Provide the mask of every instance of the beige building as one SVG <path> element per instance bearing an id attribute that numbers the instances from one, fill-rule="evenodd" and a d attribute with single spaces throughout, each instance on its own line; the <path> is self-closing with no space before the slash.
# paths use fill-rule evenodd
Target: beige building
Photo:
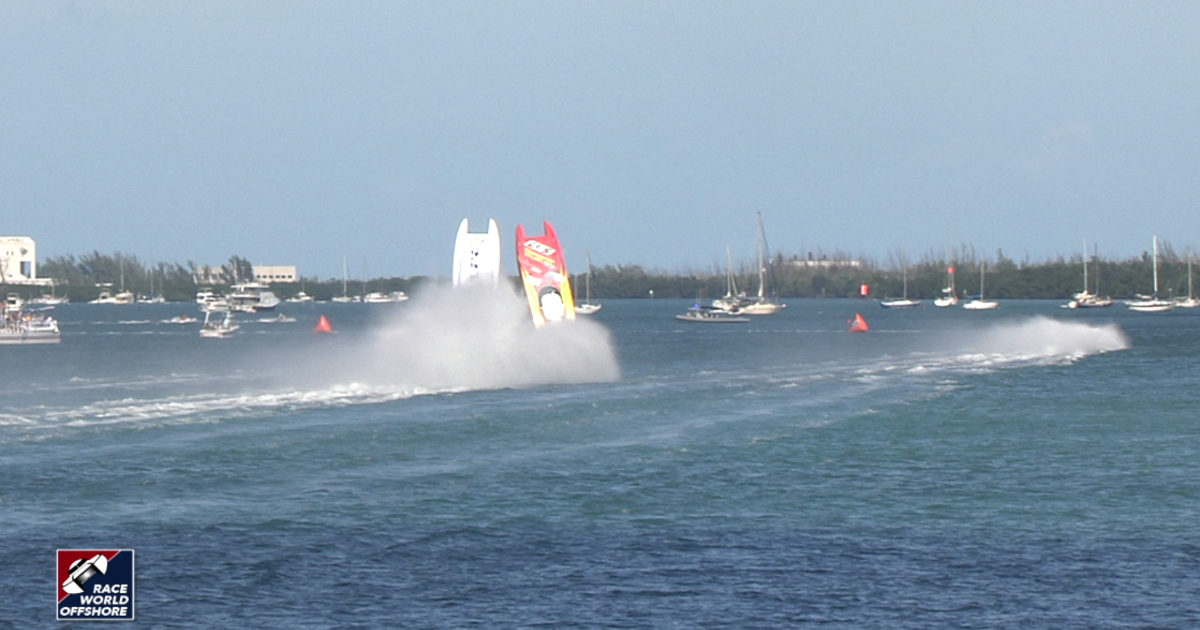
<path id="1" fill-rule="evenodd" d="M 21 236 L 0 237 L 0 283 L 7 284 L 30 285 L 51 285 L 51 279 L 38 279 L 36 273 L 37 264 L 36 253 L 36 244 L 32 238 Z"/>
<path id="2" fill-rule="evenodd" d="M 266 284 L 277 282 L 288 283 L 292 283 L 297 281 L 297 266 L 273 265 L 253 265 L 254 280 Z"/>

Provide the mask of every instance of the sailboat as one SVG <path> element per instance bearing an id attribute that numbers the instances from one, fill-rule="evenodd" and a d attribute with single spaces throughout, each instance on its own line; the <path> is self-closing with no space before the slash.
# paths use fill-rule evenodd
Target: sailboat
<path id="1" fill-rule="evenodd" d="M 938 307 L 946 307 L 958 305 L 959 300 L 957 294 L 955 283 L 955 270 L 953 265 L 947 265 L 948 285 L 942 289 L 943 296 L 935 299 L 934 304 Z"/>
<path id="2" fill-rule="evenodd" d="M 1083 276 L 1084 280 L 1084 287 L 1082 291 L 1073 295 L 1073 299 L 1063 306 L 1065 308 L 1095 308 L 1112 306 L 1113 301 L 1111 298 L 1092 293 L 1089 290 L 1087 256 L 1086 238 L 1084 244 Z"/>
<path id="3" fill-rule="evenodd" d="M 770 254 L 766 244 L 765 232 L 763 226 L 761 212 L 757 212 L 758 231 L 757 240 L 759 281 L 757 295 L 753 300 L 744 300 L 740 310 L 745 314 L 752 315 L 773 315 L 786 306 L 773 295 L 773 284 L 774 280 L 770 265 Z M 771 290 L 768 289 L 768 279 L 771 283 Z"/>
<path id="4" fill-rule="evenodd" d="M 52 280 L 50 284 L 51 292 L 48 294 L 44 294 L 38 297 L 29 299 L 27 302 L 33 305 L 39 305 L 52 306 L 64 304 L 69 302 L 68 296 L 56 296 L 55 284 Z"/>
<path id="5" fill-rule="evenodd" d="M 1159 284 L 1158 280 L 1157 245 L 1157 236 L 1153 236 L 1153 256 L 1152 260 L 1153 276 L 1153 294 L 1143 299 L 1126 301 L 1126 305 L 1130 310 L 1140 312 L 1163 312 L 1171 310 L 1175 304 L 1171 301 L 1160 299 L 1158 296 Z"/>
<path id="6" fill-rule="evenodd" d="M 1188 296 L 1185 298 L 1180 298 L 1175 301 L 1175 306 L 1181 308 L 1194 308 L 1200 305 L 1200 300 L 1194 296 L 1193 287 L 1192 260 L 1192 256 L 1189 251 L 1188 258 Z"/>
<path id="7" fill-rule="evenodd" d="M 339 303 L 347 303 L 352 302 L 355 300 L 348 295 L 348 281 L 346 256 L 343 256 L 343 294 L 340 296 L 335 296 L 331 298 L 331 301 Z"/>
<path id="8" fill-rule="evenodd" d="M 886 308 L 905 308 L 918 306 L 921 301 L 908 298 L 907 291 L 907 267 L 903 268 L 903 297 L 898 299 L 884 299 L 880 301 L 880 306 Z"/>
<path id="9" fill-rule="evenodd" d="M 96 285 L 104 288 L 95 299 L 88 302 L 91 304 L 131 304 L 135 302 L 135 297 L 132 292 L 125 290 L 125 272 L 124 259 L 120 264 L 120 291 L 114 295 L 109 289 L 113 285 L 110 283 L 103 283 Z"/>
<path id="10" fill-rule="evenodd" d="M 585 248 L 585 257 L 587 268 L 585 279 L 585 303 L 575 305 L 576 314 L 589 315 L 601 310 L 602 304 L 591 304 L 590 293 L 591 269 L 590 254 Z"/>
<path id="11" fill-rule="evenodd" d="M 980 290 L 979 297 L 963 304 L 963 308 L 969 310 L 988 310 L 997 308 L 999 305 L 997 301 L 989 301 L 984 299 L 984 294 L 986 262 L 982 260 L 980 266 L 981 273 Z"/>
<path id="12" fill-rule="evenodd" d="M 727 243 L 726 248 L 727 259 L 726 270 L 727 290 L 725 296 L 712 300 L 712 306 L 716 308 L 731 312 L 740 312 L 742 307 L 745 303 L 743 297 L 738 291 L 732 269 L 731 255 L 729 246 Z"/>

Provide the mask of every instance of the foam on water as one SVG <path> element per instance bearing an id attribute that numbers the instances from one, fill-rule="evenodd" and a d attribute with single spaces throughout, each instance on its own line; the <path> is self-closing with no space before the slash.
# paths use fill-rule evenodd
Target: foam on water
<path id="1" fill-rule="evenodd" d="M 1094 324 L 1076 321 L 1063 321 L 1044 316 L 1035 316 L 1027 319 L 996 323 L 978 331 L 958 331 L 948 336 L 942 343 L 953 352 L 957 348 L 959 357 L 970 362 L 1008 363 L 1073 361 L 1091 355 L 1130 348 L 1130 341 L 1120 326 L 1113 324 Z"/>
<path id="2" fill-rule="evenodd" d="M 620 372 L 614 346 L 607 328 L 586 319 L 558 322 L 539 328 L 532 327 L 525 299 L 507 290 L 481 286 L 455 287 L 436 287 L 419 293 L 407 306 L 381 322 L 361 342 L 309 363 L 314 366 L 307 377 L 336 384 L 359 383 L 375 388 L 421 388 L 432 391 L 454 391 L 570 383 L 605 382 L 619 379 Z"/>
<path id="3" fill-rule="evenodd" d="M 943 396 L 958 389 L 966 378 L 1003 371 L 1046 366 L 1069 365 L 1086 357 L 1130 348 L 1130 341 L 1120 326 L 1110 323 L 1097 324 L 1037 316 L 990 323 L 975 322 L 963 328 L 934 330 L 919 334 L 882 336 L 876 338 L 840 336 L 817 352 L 807 352 L 773 369 L 756 368 L 750 372 L 690 373 L 691 387 L 707 388 L 732 385 L 742 378 L 761 379 L 761 385 L 747 384 L 745 395 L 756 398 L 756 408 L 768 408 L 780 417 L 830 420 L 847 419 L 888 405 L 905 404 Z M 727 419 L 741 421 L 747 414 L 738 407 L 725 410 Z"/>
<path id="4" fill-rule="evenodd" d="M 40 429 L 130 424 L 146 426 L 208 422 L 310 408 L 383 403 L 425 394 L 542 385 L 614 381 L 621 375 L 610 332 L 595 322 L 581 319 L 534 328 L 524 298 L 506 290 L 481 287 L 437 287 L 422 292 L 359 335 L 329 338 L 318 346 L 261 348 L 232 357 L 218 372 L 199 370 L 189 373 L 107 375 L 99 378 L 72 378 L 64 390 L 62 383 L 44 387 L 73 393 L 74 401 L 62 403 L 49 396 L 50 403 L 0 412 L 0 425 Z"/>

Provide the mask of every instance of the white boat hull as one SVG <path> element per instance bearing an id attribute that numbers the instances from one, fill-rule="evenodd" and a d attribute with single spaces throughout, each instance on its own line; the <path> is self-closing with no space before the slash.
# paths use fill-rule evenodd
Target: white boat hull
<path id="1" fill-rule="evenodd" d="M 745 323 L 750 321 L 749 317 L 741 316 L 740 315 L 718 309 L 701 307 L 693 307 L 683 314 L 675 315 L 676 320 L 699 323 Z"/>
<path id="2" fill-rule="evenodd" d="M 453 257 L 452 281 L 455 286 L 478 280 L 485 281 L 494 286 L 498 284 L 501 268 L 501 247 L 498 227 L 495 219 L 489 219 L 487 232 L 478 233 L 469 232 L 469 219 L 463 219 L 457 232 Z"/>
<path id="3" fill-rule="evenodd" d="M 36 331 L 2 331 L 0 334 L 0 345 L 28 345 L 57 344 L 61 342 L 61 334 L 56 331 L 52 332 Z"/>
<path id="4" fill-rule="evenodd" d="M 904 299 L 898 299 L 894 300 L 882 300 L 879 305 L 884 308 L 909 308 L 919 306 L 921 302 L 920 300 Z"/>
<path id="5" fill-rule="evenodd" d="M 1144 301 L 1138 301 L 1126 302 L 1126 305 L 1130 311 L 1153 313 L 1170 311 L 1174 307 L 1173 303 L 1160 300 L 1148 300 Z"/>
<path id="6" fill-rule="evenodd" d="M 745 305 L 740 308 L 740 313 L 748 315 L 770 315 L 778 313 L 785 305 L 774 302 L 758 302 Z"/>

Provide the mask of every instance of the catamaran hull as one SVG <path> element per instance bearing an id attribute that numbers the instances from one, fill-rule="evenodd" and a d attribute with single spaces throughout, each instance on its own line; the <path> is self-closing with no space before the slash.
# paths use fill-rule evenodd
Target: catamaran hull
<path id="1" fill-rule="evenodd" d="M 469 233 L 469 219 L 463 219 L 457 232 L 454 251 L 453 276 L 453 285 L 458 286 L 471 281 L 478 280 L 489 282 L 494 286 L 498 283 L 500 273 L 501 255 L 500 235 L 496 221 L 489 218 L 488 231 L 484 233 Z"/>
<path id="2" fill-rule="evenodd" d="M 575 316 L 575 306 L 569 278 L 559 242 L 551 224 L 547 220 L 544 224 L 545 235 L 539 236 L 526 236 L 523 226 L 517 225 L 516 233 L 517 259 L 521 277 L 535 325 L 541 326 L 548 322 L 563 320 L 573 320 Z"/>

